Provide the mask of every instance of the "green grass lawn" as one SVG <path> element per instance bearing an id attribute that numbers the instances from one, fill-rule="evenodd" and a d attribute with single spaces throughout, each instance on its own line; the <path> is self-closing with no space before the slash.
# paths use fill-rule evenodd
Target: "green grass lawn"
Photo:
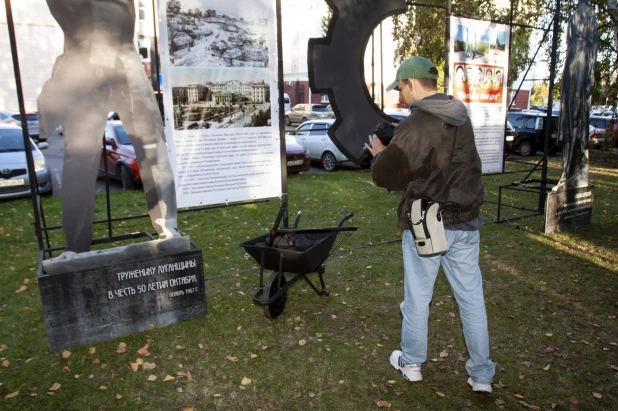
<path id="1" fill-rule="evenodd" d="M 285 312 L 276 321 L 268 320 L 251 299 L 259 285 L 259 269 L 238 244 L 269 231 L 280 204 L 273 202 L 180 214 L 180 227 L 203 251 L 208 314 L 201 318 L 50 355 L 37 283 L 38 249 L 32 225 L 32 208 L 29 198 L 0 202 L 0 253 L 4 268 L 0 272 L 0 410 L 81 410 L 85 409 L 204 410 L 363 410 L 547 409 L 618 410 L 618 300 L 617 295 L 618 249 L 618 168 L 592 165 L 590 180 L 595 186 L 593 220 L 590 225 L 550 236 L 543 235 L 543 215 L 495 225 L 499 185 L 522 179 L 526 173 L 484 176 L 487 201 L 483 208 L 486 224 L 481 230 L 481 268 L 483 272 L 493 361 L 497 363 L 493 395 L 474 394 L 467 385 L 464 363 L 468 359 L 456 303 L 443 273 L 438 277 L 430 312 L 428 360 L 423 367 L 423 383 L 409 383 L 388 364 L 390 352 L 399 348 L 403 272 L 396 212 L 399 194 L 374 187 L 369 170 L 289 176 L 290 221 L 298 209 L 303 211 L 300 227 L 332 227 L 348 212 L 356 213 L 349 223 L 359 229 L 337 246 L 326 262 L 325 280 L 332 295 L 320 298 L 302 281 L 291 287 Z M 538 195 L 508 190 L 503 193 L 503 217 L 515 217 L 537 207 Z M 145 200 L 142 192 L 120 192 L 112 194 L 112 209 L 115 217 L 145 213 Z M 148 218 L 114 223 L 115 234 L 152 229 Z M 45 198 L 46 225 L 60 224 L 59 199 Z M 549 178 L 559 178 L 560 158 L 550 160 Z M 61 231 L 50 232 L 51 246 L 65 244 Z M 97 218 L 105 217 L 105 200 L 98 197 Z M 507 171 L 530 168 L 522 164 L 507 164 Z M 97 237 L 105 234 L 105 225 L 96 226 Z M 137 354 L 149 342 L 148 356 Z M 130 363 L 145 363 L 134 372 Z M 118 353 L 119 344 L 126 343 L 126 352 Z"/>

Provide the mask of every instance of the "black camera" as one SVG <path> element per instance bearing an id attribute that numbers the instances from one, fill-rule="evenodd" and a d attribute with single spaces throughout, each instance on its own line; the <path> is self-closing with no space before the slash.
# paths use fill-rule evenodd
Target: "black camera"
<path id="1" fill-rule="evenodd" d="M 391 123 L 387 122 L 380 122 L 376 128 L 376 129 L 371 132 L 376 135 L 380 140 L 384 146 L 388 146 L 393 137 L 395 127 Z"/>

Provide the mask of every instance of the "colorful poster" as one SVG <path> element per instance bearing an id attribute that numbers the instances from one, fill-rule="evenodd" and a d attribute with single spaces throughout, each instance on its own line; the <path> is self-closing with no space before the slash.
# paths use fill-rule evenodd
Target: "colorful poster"
<path id="1" fill-rule="evenodd" d="M 475 133 L 477 149 L 481 158 L 484 173 L 502 171 L 503 159 L 507 95 L 509 28 L 505 25 L 462 18 L 451 17 L 450 63 L 449 93 L 462 101 L 467 106 Z"/>
<path id="2" fill-rule="evenodd" d="M 275 0 L 251 0 L 240 2 L 231 2 L 227 0 L 160 0 L 159 5 L 162 83 L 168 149 L 176 182 L 178 207 L 190 207 L 278 197 L 282 195 L 281 164 L 278 105 Z"/>

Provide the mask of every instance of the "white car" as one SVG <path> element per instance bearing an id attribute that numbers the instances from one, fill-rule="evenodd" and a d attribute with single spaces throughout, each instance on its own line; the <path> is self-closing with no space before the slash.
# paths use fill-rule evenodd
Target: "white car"
<path id="1" fill-rule="evenodd" d="M 324 119 L 322 120 L 312 120 L 302 123 L 295 131 L 290 133 L 296 142 L 307 149 L 308 153 L 312 160 L 320 161 L 325 171 L 330 172 L 335 170 L 339 164 L 349 161 L 347 157 L 335 146 L 328 134 L 328 130 L 335 121 L 334 119 Z M 288 139 L 293 140 L 289 136 Z"/>
<path id="2" fill-rule="evenodd" d="M 3 199 L 30 195 L 30 186 L 26 154 L 24 144 L 23 132 L 21 128 L 10 124 L 0 124 L 0 198 Z M 39 194 L 52 194 L 52 180 L 51 173 L 46 164 L 45 159 L 39 148 L 43 149 L 48 147 L 47 142 L 40 142 L 37 147 L 30 137 L 29 142 L 32 153 Z"/>

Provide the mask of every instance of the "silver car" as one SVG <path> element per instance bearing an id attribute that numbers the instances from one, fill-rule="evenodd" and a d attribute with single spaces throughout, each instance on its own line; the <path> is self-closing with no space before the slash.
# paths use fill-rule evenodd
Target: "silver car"
<path id="1" fill-rule="evenodd" d="M 44 140 L 40 140 L 39 123 L 38 113 L 26 113 L 26 120 L 28 128 L 29 135 L 34 138 L 40 141 L 46 141 Z M 0 123 L 4 123 L 11 124 L 21 127 L 21 116 L 19 113 L 15 113 L 4 111 L 0 111 Z"/>
<path id="2" fill-rule="evenodd" d="M 30 195 L 30 184 L 22 129 L 16 126 L 7 124 L 0 124 L 0 198 L 12 198 Z M 47 165 L 44 157 L 39 148 L 43 149 L 48 147 L 48 143 L 39 143 L 39 146 L 35 145 L 33 140 L 30 138 L 29 143 L 32 153 L 38 186 L 39 194 L 52 194 L 52 180 L 51 173 Z"/>
<path id="3" fill-rule="evenodd" d="M 297 104 L 289 111 L 285 113 L 285 123 L 288 127 L 293 123 L 302 123 L 309 120 L 327 119 L 330 118 L 331 111 L 328 109 L 327 105 L 321 104 Z"/>
<path id="4" fill-rule="evenodd" d="M 349 161 L 347 157 L 335 146 L 328 134 L 328 130 L 335 121 L 332 119 L 324 119 L 322 120 L 313 120 L 305 122 L 298 127 L 295 131 L 290 133 L 294 138 L 297 143 L 306 148 L 311 159 L 316 161 L 320 161 L 325 171 L 330 172 L 335 170 L 339 164 Z"/>

